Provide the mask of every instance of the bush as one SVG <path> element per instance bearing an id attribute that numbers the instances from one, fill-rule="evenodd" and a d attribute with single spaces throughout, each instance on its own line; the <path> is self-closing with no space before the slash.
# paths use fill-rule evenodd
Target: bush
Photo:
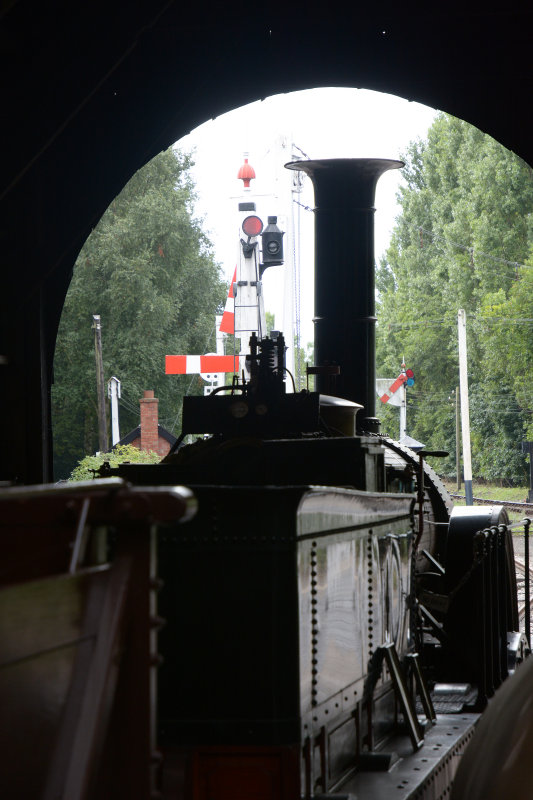
<path id="1" fill-rule="evenodd" d="M 106 461 L 111 467 L 115 467 L 124 462 L 145 463 L 158 463 L 161 459 L 159 455 L 152 451 L 145 451 L 131 445 L 118 445 L 109 452 L 99 453 L 92 456 L 87 456 L 80 460 L 69 477 L 68 481 L 81 481 L 90 480 L 98 476 L 98 471 Z"/>

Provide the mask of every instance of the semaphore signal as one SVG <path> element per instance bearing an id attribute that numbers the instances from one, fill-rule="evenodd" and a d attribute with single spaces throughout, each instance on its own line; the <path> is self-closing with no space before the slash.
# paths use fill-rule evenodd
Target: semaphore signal
<path id="1" fill-rule="evenodd" d="M 400 442 L 406 435 L 406 388 L 414 386 L 415 380 L 414 370 L 406 368 L 406 364 L 402 362 L 400 374 L 389 387 L 387 391 L 380 396 L 380 401 L 387 404 L 400 389 L 399 402 L 396 397 L 390 404 L 400 406 Z M 377 384 L 382 383 L 381 380 Z"/>
<path id="2" fill-rule="evenodd" d="M 260 338 L 267 334 L 262 285 L 263 272 L 269 267 L 283 264 L 283 232 L 277 226 L 277 216 L 268 216 L 268 223 L 265 229 L 261 218 L 256 215 L 256 203 L 244 197 L 237 207 L 241 218 L 241 230 L 246 238 L 240 238 L 237 264 L 229 288 L 224 313 L 217 318 L 217 353 L 204 355 L 166 355 L 165 360 L 165 374 L 199 374 L 211 385 L 204 388 L 205 395 L 224 385 L 224 373 L 245 373 L 248 368 L 246 357 L 250 336 L 254 333 Z M 250 191 L 250 181 L 255 178 L 255 172 L 246 159 L 237 176 L 243 182 L 245 191 Z M 240 344 L 234 355 L 224 355 L 223 337 L 231 333 Z"/>

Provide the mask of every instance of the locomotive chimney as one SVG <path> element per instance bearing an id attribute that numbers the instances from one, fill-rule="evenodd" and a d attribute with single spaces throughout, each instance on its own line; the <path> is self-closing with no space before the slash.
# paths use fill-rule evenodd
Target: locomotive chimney
<path id="1" fill-rule="evenodd" d="M 365 406 L 358 422 L 362 430 L 378 432 L 379 421 L 375 417 L 375 334 L 374 261 L 374 200 L 377 181 L 385 171 L 405 166 L 401 161 L 382 159 L 328 159 L 292 162 L 285 165 L 289 169 L 304 171 L 312 179 L 315 196 L 315 365 L 320 366 L 335 363 L 341 367 L 333 391 L 327 377 L 318 375 L 316 388 L 320 392 L 342 397 Z"/>

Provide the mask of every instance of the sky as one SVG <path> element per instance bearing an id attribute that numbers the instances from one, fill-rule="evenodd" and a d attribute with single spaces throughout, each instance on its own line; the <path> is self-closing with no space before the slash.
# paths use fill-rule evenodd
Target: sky
<path id="1" fill-rule="evenodd" d="M 413 139 L 424 138 L 437 112 L 431 108 L 393 96 L 359 89 L 322 88 L 273 96 L 240 108 L 208 121 L 177 142 L 176 147 L 194 153 L 195 166 L 192 171 L 197 193 L 196 214 L 203 219 L 204 230 L 213 242 L 216 260 L 221 264 L 224 277 L 230 282 L 236 262 L 240 220 L 236 205 L 243 196 L 242 182 L 236 178 L 246 152 L 257 176 L 246 199 L 257 201 L 257 214 L 266 222 L 266 215 L 278 215 L 280 228 L 286 229 L 292 213 L 292 224 L 300 230 L 300 267 L 301 342 L 305 343 L 313 340 L 313 214 L 303 207 L 313 207 L 313 193 L 310 180 L 305 178 L 299 200 L 300 206 L 293 206 L 291 190 L 292 172 L 283 168 L 284 163 L 292 160 L 292 152 L 311 158 L 359 158 L 366 157 L 399 159 Z M 387 248 L 398 211 L 396 195 L 401 178 L 399 169 L 385 173 L 379 180 L 376 194 L 375 235 L 375 253 L 377 261 Z M 266 309 L 276 313 L 276 328 L 283 312 L 284 278 L 282 266 L 270 268 L 264 275 L 264 295 Z"/>

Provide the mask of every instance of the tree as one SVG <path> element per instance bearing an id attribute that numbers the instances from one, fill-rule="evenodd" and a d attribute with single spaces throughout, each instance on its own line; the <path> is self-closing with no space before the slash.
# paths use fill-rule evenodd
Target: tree
<path id="1" fill-rule="evenodd" d="M 67 476 L 79 458 L 96 450 L 96 393 L 92 317 L 96 313 L 101 314 L 104 368 L 106 379 L 115 374 L 122 382 L 121 429 L 124 433 L 138 424 L 139 412 L 138 400 L 149 387 L 159 396 L 160 421 L 170 429 L 178 427 L 183 394 L 199 392 L 201 379 L 191 376 L 165 376 L 163 359 L 167 353 L 200 354 L 215 349 L 215 313 L 227 290 L 221 280 L 210 244 L 193 212 L 194 188 L 189 172 L 192 162 L 189 155 L 170 149 L 161 153 L 135 174 L 104 214 L 82 249 L 76 262 L 59 329 L 54 366 L 55 382 L 52 394 L 56 477 Z"/>
<path id="2" fill-rule="evenodd" d="M 514 481 L 525 479 L 525 462 L 518 449 L 526 420 L 526 385 L 531 386 L 532 373 L 531 350 L 526 341 L 529 330 L 517 324 L 518 316 L 532 317 L 529 296 L 519 265 L 527 262 L 532 242 L 533 173 L 529 166 L 478 129 L 442 113 L 429 130 L 427 141 L 411 143 L 405 158 L 404 184 L 398 197 L 402 209 L 387 255 L 379 266 L 377 276 L 378 301 L 377 358 L 378 376 L 392 375 L 403 355 L 416 374 L 416 387 L 408 393 L 408 432 L 431 447 L 455 450 L 454 404 L 447 399 L 453 395 L 458 382 L 457 309 L 466 308 L 467 317 L 474 475 L 489 479 L 499 476 Z M 452 474 L 455 465 L 452 456 L 444 466 Z M 501 353 L 506 353 L 505 368 L 500 369 Z M 502 321 L 499 331 L 496 316 Z"/>

